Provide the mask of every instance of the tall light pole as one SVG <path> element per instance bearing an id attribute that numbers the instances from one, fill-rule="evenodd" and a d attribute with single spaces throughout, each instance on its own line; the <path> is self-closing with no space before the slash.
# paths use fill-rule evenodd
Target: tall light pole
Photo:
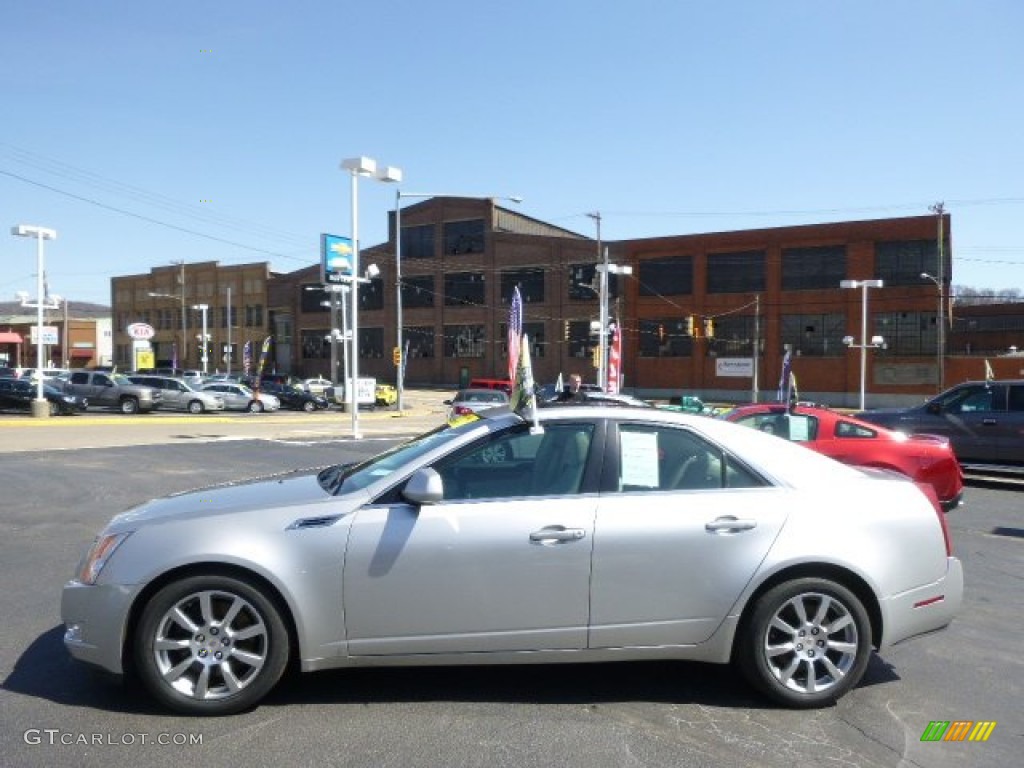
<path id="1" fill-rule="evenodd" d="M 944 314 L 943 287 L 941 281 L 936 277 L 926 272 L 922 272 L 920 277 L 931 281 L 936 285 L 937 289 L 938 299 L 936 321 L 936 331 L 937 335 L 936 346 L 937 374 L 937 391 L 941 392 L 944 387 Z"/>
<path id="2" fill-rule="evenodd" d="M 850 336 L 844 337 L 844 342 L 850 347 L 860 348 L 860 411 L 865 410 L 866 378 L 866 353 L 868 348 L 876 348 L 884 345 L 884 339 L 880 336 L 873 336 L 870 343 L 867 342 L 868 288 L 882 288 L 885 282 L 881 279 L 869 279 L 867 280 L 840 280 L 840 287 L 844 289 L 855 289 L 860 288 L 862 292 L 862 302 L 861 335 L 859 344 L 855 344 Z"/>
<path id="3" fill-rule="evenodd" d="M 43 323 L 43 308 L 56 308 L 56 304 L 48 304 L 44 292 L 44 248 L 43 241 L 56 239 L 57 235 L 56 230 L 32 225 L 18 225 L 11 228 L 12 235 L 23 237 L 34 237 L 37 242 L 37 300 L 33 304 L 22 299 L 22 306 L 34 306 L 37 310 L 37 327 L 36 350 L 37 354 L 36 375 L 36 398 L 31 405 L 32 417 L 43 418 L 49 417 L 49 406 L 44 396 Z"/>
<path id="4" fill-rule="evenodd" d="M 444 193 L 425 193 L 403 192 L 399 188 L 396 192 L 395 207 L 395 248 L 396 322 L 396 342 L 398 366 L 396 375 L 397 393 L 397 408 L 400 415 L 404 412 L 404 378 L 406 358 L 403 342 L 403 313 L 401 284 L 401 199 L 408 198 L 460 197 L 471 199 L 502 200 L 520 204 L 524 198 L 517 196 L 472 196 Z"/>
<path id="5" fill-rule="evenodd" d="M 348 398 L 351 407 L 352 427 L 352 437 L 360 439 L 358 410 L 359 406 L 356 388 L 358 384 L 358 285 L 360 248 L 358 234 L 358 180 L 360 176 L 369 176 L 383 182 L 400 182 L 402 178 L 402 170 L 396 167 L 386 166 L 378 170 L 377 163 L 373 158 L 361 157 L 344 159 L 341 163 L 341 168 L 349 172 L 351 177 L 351 224 L 353 256 L 352 261 L 352 280 L 351 325 L 352 334 L 351 387 L 346 387 L 350 394 Z"/>
<path id="6" fill-rule="evenodd" d="M 192 305 L 192 309 L 200 311 L 202 316 L 202 331 L 200 339 L 202 345 L 201 350 L 201 355 L 202 371 L 205 376 L 208 372 L 208 313 L 209 305 L 205 304 Z"/>

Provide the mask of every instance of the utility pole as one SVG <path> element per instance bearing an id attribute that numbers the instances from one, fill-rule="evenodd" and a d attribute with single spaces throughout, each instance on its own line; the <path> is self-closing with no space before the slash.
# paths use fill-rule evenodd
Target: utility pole
<path id="1" fill-rule="evenodd" d="M 608 284 L 607 269 L 608 260 L 607 249 L 602 250 L 601 231 L 601 215 L 599 211 L 585 214 L 595 221 L 596 228 L 597 257 L 599 262 L 603 261 L 604 270 L 598 269 L 601 273 L 599 283 L 599 299 L 600 303 L 599 316 L 600 327 L 599 334 L 599 363 L 596 383 L 602 391 L 606 391 L 607 382 L 606 378 L 607 366 L 606 356 L 607 312 L 607 288 Z"/>
<path id="2" fill-rule="evenodd" d="M 937 244 L 938 262 L 937 266 L 938 310 L 936 321 L 937 345 L 937 366 L 938 392 L 942 391 L 944 387 L 945 305 L 944 297 L 945 275 L 944 240 L 944 216 L 945 212 L 944 203 L 940 201 L 928 208 L 937 215 L 938 227 L 938 240 Z"/>
<path id="3" fill-rule="evenodd" d="M 758 293 L 755 298 L 755 311 L 753 341 L 753 351 L 752 355 L 753 359 L 752 388 L 752 402 L 758 403 L 759 377 L 759 351 L 760 329 L 760 296 Z"/>

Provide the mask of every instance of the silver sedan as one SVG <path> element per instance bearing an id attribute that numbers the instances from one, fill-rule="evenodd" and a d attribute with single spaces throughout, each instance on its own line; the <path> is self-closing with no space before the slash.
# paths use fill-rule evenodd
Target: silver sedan
<path id="1" fill-rule="evenodd" d="M 227 381 L 221 381 L 206 384 L 202 386 L 202 391 L 212 393 L 222 398 L 227 410 L 238 410 L 256 413 L 277 411 L 280 407 L 280 400 L 273 395 L 261 392 L 257 394 L 247 386 L 238 383 Z"/>
<path id="2" fill-rule="evenodd" d="M 947 626 L 960 608 L 964 580 L 941 509 L 926 489 L 892 475 L 848 467 L 806 449 L 731 423 L 653 409 L 582 405 L 519 414 L 497 409 L 439 428 L 360 464 L 333 466 L 316 474 L 249 482 L 152 501 L 114 517 L 92 544 L 61 596 L 66 645 L 73 657 L 117 673 L 133 668 L 153 697 L 174 710 L 199 715 L 231 714 L 254 706 L 274 687 L 290 662 L 306 671 L 372 665 L 572 663 L 646 659 L 680 659 L 737 664 L 752 685 L 778 704 L 805 709 L 831 704 L 859 682 L 873 650 Z"/>

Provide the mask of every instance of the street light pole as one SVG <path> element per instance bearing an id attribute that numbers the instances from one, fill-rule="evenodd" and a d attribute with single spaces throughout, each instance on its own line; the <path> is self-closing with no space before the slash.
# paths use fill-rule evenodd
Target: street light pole
<path id="1" fill-rule="evenodd" d="M 44 396 L 43 323 L 43 310 L 46 303 L 44 293 L 44 250 L 43 241 L 56 239 L 57 235 L 55 230 L 38 226 L 28 225 L 18 225 L 11 228 L 12 235 L 23 237 L 35 237 L 37 244 L 37 298 L 35 305 L 37 312 L 37 327 L 36 350 L 37 354 L 36 375 L 36 398 L 31 405 L 32 416 L 38 418 L 45 418 L 49 416 L 49 406 Z M 23 300 L 21 305 L 26 306 L 32 305 Z"/>
<path id="2" fill-rule="evenodd" d="M 376 160 L 362 156 L 341 161 L 341 168 L 350 172 L 351 177 L 350 192 L 351 201 L 352 263 L 351 301 L 352 359 L 350 363 L 351 377 L 351 386 L 346 387 L 347 395 L 346 399 L 350 407 L 352 420 L 352 436 L 357 439 L 361 437 L 359 430 L 358 399 L 356 388 L 358 384 L 358 358 L 359 354 L 358 325 L 358 287 L 360 247 L 358 233 L 358 176 L 370 176 L 385 182 L 401 182 L 403 172 L 397 167 L 385 166 L 378 171 Z"/>
<path id="3" fill-rule="evenodd" d="M 205 376 L 208 372 L 208 333 L 207 316 L 209 305 L 205 304 L 192 305 L 192 309 L 201 311 L 202 317 L 202 332 L 201 339 L 202 349 L 201 355 L 202 371 Z"/>
<path id="4" fill-rule="evenodd" d="M 399 351 L 399 362 L 396 375 L 397 393 L 397 409 L 401 415 L 404 411 L 404 377 L 406 362 L 405 350 L 403 343 L 403 316 L 401 272 L 401 198 L 467 197 L 471 199 L 504 200 L 518 204 L 522 202 L 523 198 L 516 196 L 471 196 L 442 193 L 422 193 L 404 192 L 396 189 L 395 212 L 395 247 L 396 297 L 396 346 Z"/>
<path id="5" fill-rule="evenodd" d="M 942 391 L 944 387 L 944 346 L 943 289 L 942 284 L 939 279 L 926 272 L 921 272 L 921 278 L 930 280 L 936 285 L 938 298 L 936 321 L 936 332 L 937 336 L 936 347 L 938 392 Z"/>
<path id="6" fill-rule="evenodd" d="M 872 337 L 871 343 L 867 343 L 868 288 L 882 288 L 885 282 L 881 279 L 871 279 L 867 280 L 840 280 L 840 287 L 846 289 L 862 288 L 862 307 L 860 344 L 853 344 L 849 336 L 844 339 L 849 347 L 860 347 L 860 411 L 865 410 L 866 396 L 866 353 L 868 348 L 874 348 L 882 346 L 884 340 L 879 336 Z"/>

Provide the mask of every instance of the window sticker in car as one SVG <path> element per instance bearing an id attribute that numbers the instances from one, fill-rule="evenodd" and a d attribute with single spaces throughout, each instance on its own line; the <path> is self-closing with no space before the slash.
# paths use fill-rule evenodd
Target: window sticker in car
<path id="1" fill-rule="evenodd" d="M 622 431 L 620 435 L 621 455 L 621 485 L 626 486 L 636 486 L 654 488 L 659 487 L 658 466 L 659 468 L 657 433 Z"/>
<path id="2" fill-rule="evenodd" d="M 810 440 L 809 425 L 809 419 L 805 416 L 789 414 L 789 439 L 793 441 L 805 442 Z"/>

